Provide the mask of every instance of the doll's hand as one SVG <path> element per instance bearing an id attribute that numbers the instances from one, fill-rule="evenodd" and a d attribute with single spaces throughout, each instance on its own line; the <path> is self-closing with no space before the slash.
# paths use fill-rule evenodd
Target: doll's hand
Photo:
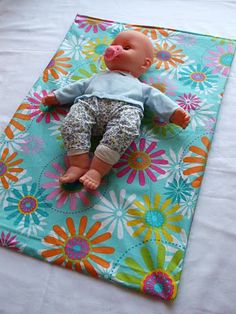
<path id="1" fill-rule="evenodd" d="M 184 130 L 187 127 L 190 121 L 190 115 L 185 111 L 181 108 L 178 108 L 172 115 L 170 118 L 170 122 L 175 124 L 183 128 Z"/>
<path id="2" fill-rule="evenodd" d="M 44 105 L 51 106 L 55 105 L 59 105 L 59 103 L 56 97 L 53 93 L 50 94 L 42 98 L 42 104 Z"/>

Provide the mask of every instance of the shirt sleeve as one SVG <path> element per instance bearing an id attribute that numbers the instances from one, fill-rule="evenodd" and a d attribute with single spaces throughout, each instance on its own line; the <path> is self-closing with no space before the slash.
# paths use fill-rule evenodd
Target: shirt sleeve
<path id="1" fill-rule="evenodd" d="M 75 98 L 79 97 L 79 96 L 83 95 L 88 85 L 91 80 L 91 78 L 87 79 L 83 79 L 76 82 L 68 85 L 55 91 L 54 93 L 57 99 L 61 105 L 72 103 L 74 102 Z"/>
<path id="2" fill-rule="evenodd" d="M 161 117 L 164 121 L 169 122 L 170 122 L 170 118 L 171 116 L 179 106 L 174 101 L 164 94 L 157 89 L 147 85 L 144 87 L 145 91 L 144 93 L 145 97 L 145 101 L 144 105 L 152 111 Z"/>

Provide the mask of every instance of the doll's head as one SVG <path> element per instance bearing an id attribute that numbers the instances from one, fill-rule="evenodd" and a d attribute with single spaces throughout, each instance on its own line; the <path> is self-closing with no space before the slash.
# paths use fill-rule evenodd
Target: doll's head
<path id="1" fill-rule="evenodd" d="M 142 33 L 137 31 L 128 31 L 119 33 L 117 37 L 113 41 L 111 45 L 106 50 L 104 54 L 105 63 L 108 69 L 112 71 L 122 71 L 127 72 L 131 74 L 135 77 L 140 77 L 151 65 L 153 61 L 153 57 L 154 51 L 152 44 L 148 37 Z"/>

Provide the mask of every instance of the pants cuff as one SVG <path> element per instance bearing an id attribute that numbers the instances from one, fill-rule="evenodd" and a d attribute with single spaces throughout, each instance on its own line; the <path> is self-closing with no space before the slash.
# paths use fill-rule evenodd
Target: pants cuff
<path id="1" fill-rule="evenodd" d="M 119 160 L 120 158 L 120 154 L 117 152 L 104 145 L 98 145 L 96 149 L 94 155 L 103 161 L 111 165 L 112 165 L 116 164 Z"/>
<path id="2" fill-rule="evenodd" d="M 75 149 L 70 149 L 72 150 L 68 150 L 67 153 L 68 156 L 80 155 L 81 154 L 89 153 L 89 150 L 83 151 Z"/>

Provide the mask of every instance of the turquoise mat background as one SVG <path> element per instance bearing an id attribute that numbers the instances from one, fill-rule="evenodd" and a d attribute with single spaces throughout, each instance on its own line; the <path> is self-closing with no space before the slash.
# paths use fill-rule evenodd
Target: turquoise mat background
<path id="1" fill-rule="evenodd" d="M 180 280 L 189 233 L 220 106 L 235 50 L 235 41 L 163 28 L 132 25 L 77 15 L 75 20 L 58 50 L 52 59 L 17 110 L 1 137 L 0 146 L 0 245 L 45 261 L 98 277 L 136 289 L 144 293 L 170 300 L 175 298 Z M 155 59 L 152 66 L 141 80 L 159 89 L 191 114 L 191 123 L 185 131 L 172 124 L 165 124 L 161 119 L 146 110 L 140 136 L 131 145 L 96 192 L 88 193 L 80 183 L 60 185 L 58 178 L 65 171 L 68 161 L 66 157 L 60 133 L 60 126 L 69 108 L 65 106 L 48 108 L 41 105 L 41 98 L 62 86 L 90 76 L 106 68 L 101 57 L 104 51 L 118 33 L 127 29 L 134 29 L 145 33 L 152 41 L 155 48 Z M 100 139 L 93 137 L 93 149 Z"/>

